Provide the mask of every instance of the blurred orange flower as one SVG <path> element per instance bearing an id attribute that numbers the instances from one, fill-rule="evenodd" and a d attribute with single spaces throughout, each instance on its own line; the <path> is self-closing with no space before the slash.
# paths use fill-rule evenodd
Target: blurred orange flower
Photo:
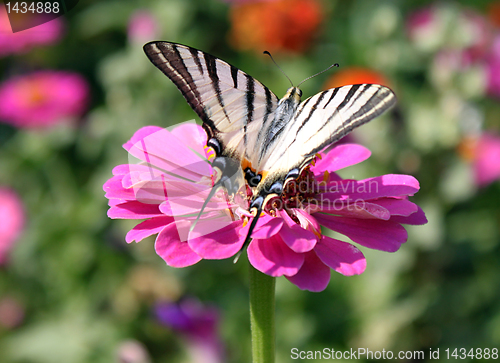
<path id="1" fill-rule="evenodd" d="M 324 89 L 328 89 L 342 86 L 347 85 L 367 83 L 368 84 L 379 84 L 391 87 L 391 84 L 384 75 L 376 71 L 365 68 L 359 67 L 348 67 L 343 69 L 342 69 L 332 75 L 327 81 L 325 85 Z"/>
<path id="2" fill-rule="evenodd" d="M 487 14 L 488 12 L 488 18 L 490 19 L 491 23 L 498 27 L 500 27 L 500 0 L 489 4 Z"/>
<path id="3" fill-rule="evenodd" d="M 241 50 L 255 50 L 259 52 L 266 50 L 273 52 L 293 52 L 297 53 L 304 52 L 310 45 L 323 18 L 323 12 L 320 2 L 316 0 L 278 0 L 274 1 L 260 1 L 248 3 L 233 3 L 230 15 L 231 25 L 230 40 L 234 47 Z"/>

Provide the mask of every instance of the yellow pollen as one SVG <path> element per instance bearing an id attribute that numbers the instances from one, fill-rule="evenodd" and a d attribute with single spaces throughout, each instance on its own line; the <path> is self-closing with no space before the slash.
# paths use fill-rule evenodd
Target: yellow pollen
<path id="1" fill-rule="evenodd" d="M 327 171 L 325 171 L 323 177 L 323 182 L 328 183 L 330 179 L 330 173 Z"/>
<path id="2" fill-rule="evenodd" d="M 321 160 L 322 158 L 321 154 L 320 153 L 316 153 L 316 155 L 315 156 Z"/>
<path id="3" fill-rule="evenodd" d="M 314 228 L 312 228 L 312 232 L 320 239 L 322 238 L 322 235 L 320 231 L 318 231 Z"/>

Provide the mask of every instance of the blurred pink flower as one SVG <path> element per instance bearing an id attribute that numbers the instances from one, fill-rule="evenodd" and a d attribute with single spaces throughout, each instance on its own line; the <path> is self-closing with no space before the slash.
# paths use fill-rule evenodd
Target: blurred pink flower
<path id="1" fill-rule="evenodd" d="M 158 37 L 159 33 L 159 25 L 157 20 L 155 16 L 150 12 L 146 10 L 140 10 L 133 13 L 129 19 L 128 28 L 128 39 L 133 43 L 143 43 L 154 40 Z"/>
<path id="2" fill-rule="evenodd" d="M 70 121 L 82 114 L 86 108 L 89 97 L 89 87 L 85 79 L 78 74 L 61 71 L 41 71 L 27 75 L 19 76 L 9 79 L 0 85 L 0 121 L 10 124 L 17 127 L 36 128 L 48 127 L 58 123 Z"/>
<path id="3" fill-rule="evenodd" d="M 16 193 L 9 189 L 5 188 L 0 188 L 0 265 L 5 264 L 8 258 L 8 255 L 21 233 L 25 222 L 25 216 L 23 207 L 20 199 Z"/>
<path id="4" fill-rule="evenodd" d="M 472 161 L 476 183 L 480 186 L 484 186 L 496 180 L 500 179 L 500 136 L 484 133 L 477 139 L 474 149 Z"/>
<path id="5" fill-rule="evenodd" d="M 471 62 L 476 61 L 484 56 L 487 51 L 489 43 L 491 39 L 492 31 L 490 24 L 484 16 L 469 9 L 450 4 L 444 4 L 432 5 L 418 10 L 412 13 L 407 19 L 406 28 L 408 36 L 415 46 L 420 49 L 433 52 L 448 49 L 456 51 L 465 51 L 467 59 Z"/>
<path id="6" fill-rule="evenodd" d="M 407 20 L 406 27 L 407 33 L 410 40 L 414 41 L 418 41 L 422 38 L 426 38 L 427 36 L 432 35 L 430 33 L 435 24 L 436 18 L 432 7 L 426 7 L 418 10 L 410 14 Z"/>
<path id="7" fill-rule="evenodd" d="M 491 50 L 487 62 L 487 73 L 488 83 L 487 87 L 488 93 L 493 96 L 500 97 L 500 33 L 497 34 L 492 43 Z"/>
<path id="8" fill-rule="evenodd" d="M 8 16 L 4 6 L 0 6 L 0 57 L 13 54 L 26 52 L 37 45 L 49 45 L 55 43 L 62 37 L 63 25 L 61 18 L 57 18 L 53 20 L 35 27 L 22 31 L 14 33 L 12 31 Z"/>
<path id="9" fill-rule="evenodd" d="M 369 248 L 394 252 L 407 240 L 407 232 L 400 224 L 423 224 L 427 221 L 422 210 L 407 198 L 419 190 L 418 180 L 408 175 L 385 175 L 358 181 L 339 178 L 335 171 L 362 161 L 370 157 L 370 151 L 358 144 L 341 144 L 326 153 L 321 153 L 314 166 L 307 168 L 296 183 L 288 184 L 281 197 L 273 201 L 259 219 L 247 250 L 249 261 L 257 269 L 271 276 L 285 276 L 302 290 L 321 291 L 326 288 L 330 278 L 330 268 L 344 275 L 362 274 L 367 264 L 363 255 L 354 245 L 321 234 L 321 225 L 349 237 L 352 241 Z M 132 229 L 126 236 L 126 242 L 137 241 L 157 233 L 156 252 L 172 267 L 183 267 L 192 265 L 203 259 L 225 259 L 237 254 L 243 246 L 252 218 L 244 205 L 232 200 L 221 190 L 208 202 L 204 213 L 193 231 L 189 231 L 211 188 L 213 172 L 210 164 L 201 158 L 205 153 L 206 136 L 200 126 L 185 124 L 170 131 L 151 126 L 140 129 L 124 147 L 132 155 L 146 163 L 135 165 L 120 165 L 114 168 L 112 178 L 103 185 L 110 207 L 107 215 L 111 218 L 134 219 L 148 219 Z"/>
<path id="10" fill-rule="evenodd" d="M 140 342 L 136 340 L 127 340 L 122 342 L 118 347 L 116 352 L 118 363 L 149 363 L 151 362 L 148 351 L 147 351 L 145 346 Z"/>
<path id="11" fill-rule="evenodd" d="M 203 306 L 198 300 L 192 299 L 186 299 L 176 303 L 160 303 L 156 305 L 155 310 L 156 317 L 160 323 L 181 334 L 186 340 L 192 363 L 220 363 L 225 361 L 224 356 L 224 346 L 219 337 L 218 330 L 219 316 L 218 312 L 215 308 Z"/>

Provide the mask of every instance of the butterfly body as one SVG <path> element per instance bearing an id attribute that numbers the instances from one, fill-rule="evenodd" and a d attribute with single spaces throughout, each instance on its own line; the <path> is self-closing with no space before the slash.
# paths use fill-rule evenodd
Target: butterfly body
<path id="1" fill-rule="evenodd" d="M 302 91 L 296 87 L 289 88 L 283 98 L 279 99 L 264 85 L 244 72 L 222 60 L 202 51 L 180 44 L 160 41 L 146 44 L 144 49 L 151 62 L 172 80 L 201 119 L 208 138 L 207 146 L 212 147 L 216 155 L 212 165 L 219 172 L 213 189 L 223 186 L 230 194 L 236 193 L 240 184 L 245 181 L 252 190 L 249 209 L 254 216 L 248 238 L 260 214 L 270 200 L 281 195 L 288 182 L 297 179 L 318 152 L 340 139 L 353 129 L 369 121 L 394 105 L 396 98 L 389 88 L 380 85 L 368 84 L 345 86 L 323 91 L 301 102 Z"/>

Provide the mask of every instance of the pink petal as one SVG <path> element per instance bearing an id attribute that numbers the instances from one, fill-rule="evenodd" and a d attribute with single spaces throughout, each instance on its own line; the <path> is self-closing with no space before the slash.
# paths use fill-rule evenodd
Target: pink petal
<path id="1" fill-rule="evenodd" d="M 168 199 L 160 206 L 160 210 L 164 213 L 170 215 L 198 214 L 206 201 L 212 188 L 211 186 L 202 185 L 186 182 L 170 183 L 166 183 L 166 187 L 168 195 Z M 230 199 L 226 192 L 221 187 L 205 206 L 204 212 L 217 211 L 224 211 L 233 210 L 238 207 L 238 206 L 229 200 Z"/>
<path id="2" fill-rule="evenodd" d="M 287 213 L 286 211 L 280 211 L 279 215 L 280 214 L 285 222 L 279 232 L 279 234 L 283 240 L 287 245 L 291 249 L 295 252 L 299 253 L 306 252 L 312 250 L 318 241 L 318 237 L 312 232 L 302 227 L 293 221 Z"/>
<path id="3" fill-rule="evenodd" d="M 126 238 L 125 237 L 127 243 L 131 243 L 133 241 L 139 242 L 145 238 L 150 236 L 154 234 L 160 233 L 163 228 L 175 220 L 171 217 L 165 216 L 167 217 L 155 217 L 140 223 L 127 233 Z"/>
<path id="4" fill-rule="evenodd" d="M 379 220 L 361 219 L 357 219 L 333 216 L 320 213 L 314 215 L 320 223 L 330 229 L 345 235 L 355 242 L 367 247 L 374 249 L 391 252 L 397 251 L 400 247 L 402 243 L 406 242 L 408 236 L 406 230 L 398 223 L 391 220 L 387 221 Z"/>
<path id="5" fill-rule="evenodd" d="M 313 250 L 304 254 L 305 258 L 304 262 L 298 273 L 292 276 L 287 275 L 286 278 L 291 282 L 303 290 L 308 290 L 314 292 L 319 292 L 324 290 L 327 286 L 330 280 L 330 268 L 323 263 L 317 256 Z"/>
<path id="6" fill-rule="evenodd" d="M 252 233 L 252 238 L 256 238 L 263 239 L 269 238 L 279 232 L 283 224 L 283 219 L 281 218 L 271 216 L 265 213 L 259 219 Z M 248 233 L 250 225 L 252 220 L 249 220 L 245 227 L 242 227 L 239 232 L 241 236 L 246 236 Z"/>
<path id="7" fill-rule="evenodd" d="M 187 242 L 181 242 L 179 237 L 178 230 L 180 227 L 179 222 L 175 223 L 171 223 L 162 229 L 158 236 L 155 243 L 155 248 L 156 252 L 169 266 L 176 267 L 184 267 L 192 265 L 198 262 L 202 259 L 199 255 L 192 251 Z M 189 224 L 185 221 L 183 223 L 183 228 L 188 228 Z"/>
<path id="8" fill-rule="evenodd" d="M 128 202 L 128 200 L 120 199 L 109 199 L 108 204 L 111 207 L 116 206 L 120 204 L 124 204 L 124 203 Z"/>
<path id="9" fill-rule="evenodd" d="M 353 165 L 357 164 L 369 158 L 371 154 L 370 150 L 369 150 L 363 146 L 356 144 L 343 144 L 335 147 L 320 159 L 316 161 L 315 166 L 311 167 L 311 171 L 318 176 L 322 175 L 325 171 L 332 172 Z"/>
<path id="10" fill-rule="evenodd" d="M 326 236 L 324 236 L 317 244 L 314 250 L 317 255 L 321 260 L 325 264 L 336 271 L 346 276 L 357 275 L 363 273 L 366 267 L 366 260 L 360 250 L 351 244 Z"/>
<path id="11" fill-rule="evenodd" d="M 346 179 L 339 182 L 335 181 L 327 184 L 326 187 L 321 187 L 327 192 L 319 194 L 320 202 L 326 203 L 326 199 L 331 201 L 342 200 L 367 200 L 385 197 L 393 197 L 413 195 L 419 190 L 419 183 L 413 176 L 393 174 L 380 176 L 359 181 Z"/>
<path id="12" fill-rule="evenodd" d="M 204 259 L 224 259 L 235 255 L 241 248 L 244 242 L 244 238 L 238 232 L 243 221 L 238 220 L 214 232 L 204 235 L 189 239 L 188 243 L 191 249 Z"/>
<path id="13" fill-rule="evenodd" d="M 413 225 L 422 225 L 427 223 L 428 222 L 424 212 L 423 211 L 419 206 L 417 206 L 418 210 L 414 213 L 407 217 L 403 216 L 392 216 L 391 221 L 398 223 Z"/>
<path id="14" fill-rule="evenodd" d="M 163 170 L 193 181 L 199 181 L 202 176 L 209 176 L 211 173 L 211 167 L 203 155 L 198 154 L 186 146 L 185 140 L 180 140 L 173 135 L 166 129 L 163 129 L 151 134 L 135 143 L 129 148 L 128 152 L 135 157 L 158 168 Z"/>
<path id="15" fill-rule="evenodd" d="M 202 155 L 205 155 L 204 147 L 207 142 L 207 135 L 201 126 L 191 122 L 187 122 L 177 126 L 171 130 L 171 133 L 180 140 L 185 140 L 187 146 Z"/>
<path id="16" fill-rule="evenodd" d="M 130 189 L 125 189 L 122 185 L 122 181 L 123 175 L 116 175 L 105 182 L 102 189 L 106 192 L 105 197 L 109 199 L 116 199 L 129 200 L 131 201 L 136 199 L 135 195 L 134 190 Z"/>
<path id="17" fill-rule="evenodd" d="M 114 219 L 143 219 L 150 218 L 164 215 L 158 210 L 158 205 L 150 204 L 146 204 L 134 201 L 131 201 L 116 205 L 111 206 L 107 213 L 109 218 Z"/>
<path id="18" fill-rule="evenodd" d="M 313 232 L 319 232 L 321 231 L 321 227 L 319 223 L 317 221 L 311 214 L 304 210 L 296 208 L 292 208 L 291 210 L 294 215 L 296 216 L 299 221 L 301 226 L 304 228 L 309 230 Z"/>
<path id="19" fill-rule="evenodd" d="M 292 251 L 282 240 L 279 236 L 275 235 L 267 239 L 253 239 L 247 250 L 248 258 L 250 262 L 257 270 L 274 277 L 284 275 L 293 275 L 297 273 L 301 267 L 304 261 L 304 254 L 299 254 Z"/>
<path id="20" fill-rule="evenodd" d="M 116 176 L 119 175 L 124 175 L 129 173 L 130 171 L 129 164 L 122 164 L 115 166 L 112 170 L 112 174 Z"/>
<path id="21" fill-rule="evenodd" d="M 160 127 L 156 126 L 146 126 L 136 131 L 130 140 L 126 142 L 123 146 L 128 152 L 132 146 L 138 142 L 152 134 L 153 134 L 162 130 L 164 130 Z"/>
<path id="22" fill-rule="evenodd" d="M 112 171 L 113 175 L 125 175 L 134 172 L 149 172 L 151 168 L 151 166 L 150 165 L 138 164 L 122 164 L 115 167 L 114 167 Z"/>
<path id="23" fill-rule="evenodd" d="M 383 207 L 388 210 L 391 216 L 399 215 L 400 216 L 408 216 L 418 211 L 418 206 L 414 203 L 413 203 L 406 199 L 383 198 L 384 199 L 375 200 L 370 203 L 376 204 Z"/>
<path id="24" fill-rule="evenodd" d="M 363 219 L 374 219 L 389 220 L 391 214 L 387 209 L 379 205 L 361 200 L 357 200 L 356 202 L 347 200 L 337 200 L 331 203 L 327 200 L 324 200 L 320 211 L 342 216 Z"/>

